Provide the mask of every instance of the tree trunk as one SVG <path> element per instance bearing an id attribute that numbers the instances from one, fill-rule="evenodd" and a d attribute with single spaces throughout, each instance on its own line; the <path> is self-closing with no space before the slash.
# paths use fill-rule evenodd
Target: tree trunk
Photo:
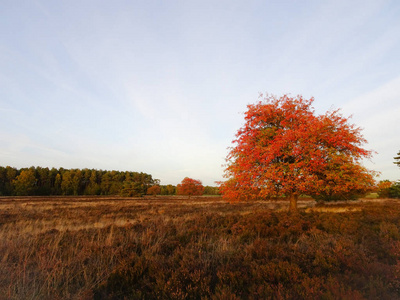
<path id="1" fill-rule="evenodd" d="M 289 212 L 292 213 L 297 213 L 298 211 L 297 205 L 298 195 L 296 194 L 290 194 L 289 197 L 290 203 L 289 208 Z"/>

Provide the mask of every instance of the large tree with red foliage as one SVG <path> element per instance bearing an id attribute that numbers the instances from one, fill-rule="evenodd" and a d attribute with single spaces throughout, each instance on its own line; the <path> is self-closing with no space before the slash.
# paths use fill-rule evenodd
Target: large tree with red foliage
<path id="1" fill-rule="evenodd" d="M 204 186 L 203 186 L 201 181 L 186 177 L 185 177 L 180 184 L 177 185 L 177 194 L 180 195 L 188 195 L 190 199 L 191 195 L 202 195 L 204 190 Z"/>
<path id="2" fill-rule="evenodd" d="M 361 148 L 366 141 L 361 134 L 361 129 L 349 123 L 347 118 L 343 117 L 338 110 L 329 111 L 322 115 L 316 115 L 312 105 L 314 99 L 305 99 L 301 96 L 293 97 L 285 95 L 281 97 L 266 96 L 263 101 L 249 105 L 245 117 L 245 125 L 239 129 L 233 142 L 235 146 L 231 148 L 227 158 L 227 164 L 225 172 L 226 181 L 221 184 L 220 189 L 224 198 L 231 201 L 240 200 L 279 197 L 285 196 L 290 199 L 290 210 L 297 211 L 297 200 L 299 195 L 306 194 L 324 198 L 344 197 L 365 192 L 374 185 L 373 171 L 369 171 L 360 164 L 362 159 L 371 157 L 372 152 Z"/>

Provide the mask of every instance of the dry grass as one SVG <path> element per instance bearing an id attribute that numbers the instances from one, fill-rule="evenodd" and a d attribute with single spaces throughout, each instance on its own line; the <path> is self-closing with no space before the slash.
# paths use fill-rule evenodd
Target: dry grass
<path id="1" fill-rule="evenodd" d="M 338 213 L 353 212 L 360 211 L 363 209 L 360 207 L 337 207 L 333 206 L 331 207 L 328 206 L 324 207 L 319 207 L 307 208 L 305 211 L 309 213 L 312 212 L 323 212 L 334 213 Z"/>
<path id="2" fill-rule="evenodd" d="M 366 209 L 398 206 L 397 201 L 368 199 L 347 203 L 343 202 L 316 206 L 312 200 L 299 200 L 301 215 L 293 218 L 285 214 L 289 204 L 284 201 L 259 201 L 229 204 L 218 197 L 195 197 L 189 200 L 183 197 L 160 197 L 149 198 L 91 197 L 0 197 L 0 299 L 63 299 L 122 298 L 125 294 L 131 298 L 170 298 L 174 299 L 195 298 L 245 298 L 256 294 L 256 290 L 240 294 L 241 284 L 237 281 L 245 265 L 241 265 L 251 257 L 271 256 L 271 246 L 275 240 L 279 244 L 289 240 L 288 247 L 294 251 L 299 244 L 294 244 L 296 239 L 310 249 L 318 225 L 309 225 L 313 222 L 326 222 L 336 228 L 334 223 L 311 220 L 315 213 L 326 213 L 329 219 L 329 213 L 359 214 Z M 382 222 L 378 229 L 385 233 L 391 241 L 399 239 L 398 223 Z M 301 279 L 301 292 L 296 291 L 292 293 L 302 299 L 313 294 L 306 288 L 308 280 L 312 283 L 314 279 L 308 275 Z M 261 295 L 279 295 L 273 282 L 270 290 L 257 291 Z M 333 238 L 323 233 L 317 239 L 329 240 Z M 136 291 L 131 283 L 143 279 Z M 330 286 L 328 281 L 321 281 L 321 290 Z M 353 235 L 354 224 L 349 224 L 348 230 Z M 353 296 L 345 289 L 341 295 Z M 292 271 L 297 272 L 297 267 L 288 266 Z M 288 236 L 285 230 L 289 230 L 293 237 Z M 146 290 L 146 286 L 152 286 L 151 290 Z M 145 269 L 137 271 L 140 265 Z"/>
<path id="3" fill-rule="evenodd" d="M 227 204 L 218 197 L 201 197 L 189 199 L 181 197 L 128 198 L 116 197 L 0 197 L 0 248 L 1 266 L 0 277 L 0 298 L 9 299 L 31 298 L 35 299 L 46 298 L 51 299 L 56 295 L 66 298 L 85 298 L 86 293 L 90 296 L 91 290 L 107 278 L 127 258 L 124 247 L 147 241 L 147 247 L 155 251 L 164 238 L 159 229 L 171 223 L 177 226 L 210 211 L 226 214 L 235 211 L 239 208 L 242 213 L 250 213 L 253 209 L 272 206 L 264 203 L 244 204 Z M 143 225 L 159 224 L 160 228 L 143 228 Z M 222 249 L 226 249 L 228 243 L 222 239 Z M 141 228 L 137 232 L 134 228 Z M 128 228 L 130 233 L 126 234 Z"/>
<path id="4" fill-rule="evenodd" d="M 270 209 L 284 212 L 288 207 L 288 203 L 284 201 L 253 201 L 249 203 L 227 203 L 219 197 L 194 197 L 190 199 L 186 197 L 174 196 L 135 198 L 113 197 L 75 197 L 69 196 L 39 197 L 0 197 L 0 211 L 3 221 L 1 231 L 6 232 L 37 234 L 50 230 L 67 231 L 73 231 L 85 229 L 100 229 L 111 225 L 120 226 L 137 223 L 156 216 L 162 216 L 166 219 L 171 219 L 175 222 L 180 222 L 182 217 L 186 219 L 196 217 L 199 212 L 213 211 L 223 214 L 237 212 L 248 214 L 260 209 Z M 311 207 L 315 205 L 313 200 L 299 200 L 299 208 Z"/>

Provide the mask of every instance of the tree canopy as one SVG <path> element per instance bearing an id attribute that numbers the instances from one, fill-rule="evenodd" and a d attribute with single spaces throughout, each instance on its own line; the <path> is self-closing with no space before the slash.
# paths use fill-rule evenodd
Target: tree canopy
<path id="1" fill-rule="evenodd" d="M 77 169 L 51 168 L 34 167 L 18 169 L 7 166 L 7 167 L 0 166 L 0 196 L 23 195 L 107 195 L 138 196 L 145 195 L 148 188 L 159 182 L 157 179 L 153 179 L 151 175 L 141 172 L 130 172 L 110 171 L 91 169 Z"/>
<path id="2" fill-rule="evenodd" d="M 400 151 L 396 154 L 398 155 L 394 157 L 395 161 L 394 164 L 397 164 L 400 168 Z"/>
<path id="3" fill-rule="evenodd" d="M 204 186 L 203 186 L 201 181 L 186 177 L 185 177 L 180 184 L 177 185 L 177 194 L 180 195 L 186 195 L 190 197 L 190 196 L 195 195 L 202 195 L 204 190 Z"/>
<path id="4" fill-rule="evenodd" d="M 153 195 L 155 196 L 160 194 L 161 193 L 161 189 L 160 185 L 154 185 L 150 187 L 147 190 L 147 194 L 149 195 Z"/>
<path id="5" fill-rule="evenodd" d="M 224 198 L 233 201 L 259 198 L 288 197 L 291 201 L 290 210 L 297 210 L 297 200 L 299 195 L 305 194 L 328 199 L 338 197 L 346 198 L 366 191 L 373 186 L 374 182 L 373 176 L 374 172 L 368 170 L 361 165 L 362 158 L 371 158 L 372 152 L 361 147 L 366 142 L 361 133 L 361 129 L 348 122 L 348 118 L 343 117 L 339 110 L 331 110 L 322 115 L 317 115 L 312 106 L 314 99 L 305 99 L 301 96 L 293 97 L 285 95 L 281 97 L 267 96 L 257 103 L 248 105 L 245 114 L 245 124 L 238 131 L 232 147 L 227 157 L 227 163 L 224 176 L 227 180 L 221 183 L 220 189 Z"/>

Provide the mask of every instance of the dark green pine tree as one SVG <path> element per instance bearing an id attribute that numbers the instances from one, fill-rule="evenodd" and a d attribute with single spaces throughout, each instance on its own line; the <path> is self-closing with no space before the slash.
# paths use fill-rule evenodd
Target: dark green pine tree
<path id="1" fill-rule="evenodd" d="M 398 155 L 394 157 L 395 161 L 394 164 L 397 164 L 400 168 L 400 151 L 396 154 Z"/>

